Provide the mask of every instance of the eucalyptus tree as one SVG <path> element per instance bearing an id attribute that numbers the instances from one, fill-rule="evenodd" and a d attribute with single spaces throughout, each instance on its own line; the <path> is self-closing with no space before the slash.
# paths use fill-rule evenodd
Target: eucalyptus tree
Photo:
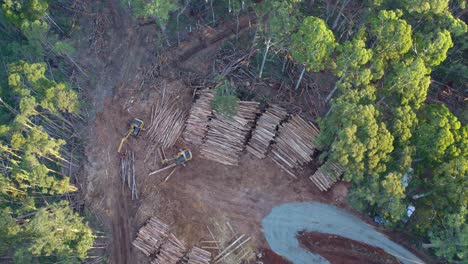
<path id="1" fill-rule="evenodd" d="M 306 70 L 313 71 L 319 71 L 324 70 L 327 66 L 331 66 L 333 61 L 332 54 L 336 46 L 335 38 L 332 31 L 329 29 L 324 20 L 313 16 L 309 16 L 303 20 L 303 21 L 297 32 L 292 35 L 291 53 L 295 60 L 304 66 L 296 86 L 297 89 Z"/>

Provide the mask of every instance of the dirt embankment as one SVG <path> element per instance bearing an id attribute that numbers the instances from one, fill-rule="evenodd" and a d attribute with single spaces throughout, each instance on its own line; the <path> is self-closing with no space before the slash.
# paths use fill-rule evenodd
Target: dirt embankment
<path id="1" fill-rule="evenodd" d="M 271 250 L 266 248 L 263 248 L 258 250 L 257 259 L 257 264 L 293 264 L 284 258 Z"/>
<path id="2" fill-rule="evenodd" d="M 360 264 L 364 263 L 371 264 L 400 264 L 401 262 L 395 257 L 387 253 L 382 248 L 373 247 L 364 243 L 339 236 L 330 234 L 315 232 L 299 232 L 298 239 L 300 244 L 309 250 L 320 255 L 328 260 L 332 264 Z"/>

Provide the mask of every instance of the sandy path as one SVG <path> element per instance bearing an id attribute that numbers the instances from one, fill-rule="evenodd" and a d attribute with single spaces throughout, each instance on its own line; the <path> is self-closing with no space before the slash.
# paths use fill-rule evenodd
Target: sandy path
<path id="1" fill-rule="evenodd" d="M 396 257 L 405 264 L 424 263 L 423 261 L 401 246 L 393 242 L 381 233 L 376 231 L 373 227 L 365 223 L 356 217 L 343 210 L 336 207 L 316 202 L 306 202 L 302 203 L 289 203 L 273 208 L 270 214 L 265 217 L 262 222 L 266 239 L 272 250 L 296 264 L 319 263 L 329 263 L 326 259 L 317 254 L 313 254 L 300 246 L 296 236 L 299 231 L 303 230 L 327 233 L 341 236 L 381 248 L 390 254 Z"/>

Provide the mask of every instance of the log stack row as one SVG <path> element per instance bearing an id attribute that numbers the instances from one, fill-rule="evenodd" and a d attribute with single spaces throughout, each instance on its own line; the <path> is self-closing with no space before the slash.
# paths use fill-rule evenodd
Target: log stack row
<path id="1" fill-rule="evenodd" d="M 211 253 L 197 247 L 192 247 L 189 252 L 184 241 L 178 239 L 174 234 L 170 233 L 170 227 L 158 218 L 153 216 L 139 231 L 136 238 L 131 244 L 141 251 L 147 256 L 153 258 L 150 264 L 176 264 L 180 263 L 195 264 L 209 264 L 211 260 Z"/>
<path id="2" fill-rule="evenodd" d="M 156 254 L 159 249 L 169 235 L 169 226 L 156 217 L 152 217 L 147 223 L 147 224 L 140 229 L 135 240 L 131 243 L 138 249 L 143 252 L 146 256 L 150 256 Z"/>
<path id="3" fill-rule="evenodd" d="M 197 247 L 193 247 L 189 252 L 187 255 L 187 264 L 210 264 L 211 258 L 212 258 L 211 253 L 207 251 Z"/>
<path id="4" fill-rule="evenodd" d="M 155 258 L 150 264 L 176 264 L 180 262 L 184 257 L 187 250 L 184 242 L 178 239 L 171 233 L 166 242 L 161 245 L 160 249 Z"/>
<path id="5" fill-rule="evenodd" d="M 183 133 L 183 137 L 186 141 L 195 145 L 201 145 L 206 134 L 208 130 L 208 122 L 212 114 L 211 107 L 211 103 L 214 97 L 214 96 L 211 90 L 204 90 L 199 93 L 199 97 L 196 101 L 192 106 L 189 116 L 186 123 L 186 127 Z"/>
<path id="6" fill-rule="evenodd" d="M 331 189 L 332 185 L 338 181 L 340 177 L 343 173 L 345 169 L 340 165 L 336 163 L 329 161 L 326 162 L 311 176 L 309 178 L 317 187 L 318 189 L 322 191 L 327 191 L 330 187 Z"/>
<path id="7" fill-rule="evenodd" d="M 294 172 L 304 164 L 312 160 L 312 156 L 316 148 L 315 139 L 319 134 L 319 130 L 311 123 L 304 120 L 299 116 L 295 115 L 287 122 L 282 124 L 279 129 L 278 134 L 273 145 L 272 150 L 269 154 L 273 161 L 294 178 L 297 178 Z"/>
<path id="8" fill-rule="evenodd" d="M 176 101 L 167 100 L 163 97 L 154 107 L 152 112 L 151 121 L 150 125 L 147 131 L 147 135 L 150 140 L 166 149 L 172 147 L 180 136 L 184 128 L 187 117 L 186 111 L 181 110 L 182 108 L 177 106 Z"/>
<path id="9" fill-rule="evenodd" d="M 202 157 L 227 165 L 237 166 L 239 161 L 239 155 L 244 150 L 247 138 L 254 124 L 256 116 L 259 112 L 259 102 L 254 102 L 240 101 L 236 115 L 232 117 L 225 117 L 219 114 L 215 114 L 208 124 L 208 130 L 205 142 L 202 144 L 200 153 Z"/>
<path id="10" fill-rule="evenodd" d="M 288 115 L 285 109 L 275 105 L 272 105 L 261 115 L 257 121 L 255 129 L 253 130 L 251 139 L 249 141 L 246 150 L 258 158 L 261 159 L 265 158 L 270 146 L 277 134 L 277 129 L 280 124 Z"/>

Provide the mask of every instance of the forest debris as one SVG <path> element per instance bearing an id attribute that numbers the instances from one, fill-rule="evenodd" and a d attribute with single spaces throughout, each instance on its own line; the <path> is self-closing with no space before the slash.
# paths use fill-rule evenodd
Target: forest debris
<path id="1" fill-rule="evenodd" d="M 193 247 L 189 252 L 187 255 L 187 260 L 188 258 L 187 264 L 209 264 L 211 260 L 211 256 L 212 257 L 210 252 L 197 247 Z"/>
<path id="2" fill-rule="evenodd" d="M 240 101 L 238 107 L 236 115 L 230 118 L 215 113 L 215 117 L 210 120 L 208 124 L 208 131 L 205 142 L 202 144 L 200 153 L 202 157 L 227 165 L 232 165 L 237 166 L 239 161 L 239 154 L 244 150 L 247 137 L 253 126 L 256 116 L 259 111 L 259 102 L 254 102 Z"/>
<path id="3" fill-rule="evenodd" d="M 138 194 L 135 176 L 135 159 L 134 152 L 130 151 L 126 151 L 120 158 L 120 175 L 123 186 L 127 183 L 129 189 L 131 190 L 132 200 L 137 199 L 138 199 Z"/>
<path id="4" fill-rule="evenodd" d="M 312 175 L 309 178 L 317 187 L 320 191 L 327 191 L 330 187 L 331 189 L 332 185 L 338 181 L 340 177 L 343 173 L 345 169 L 340 165 L 336 163 L 334 163 L 329 160 L 328 160 Z"/>
<path id="5" fill-rule="evenodd" d="M 152 111 L 151 119 L 151 123 L 146 133 L 149 139 L 153 142 L 166 149 L 172 147 L 180 136 L 184 128 L 185 122 L 187 118 L 187 113 L 177 106 L 177 104 L 175 100 L 166 99 L 164 93 L 160 101 L 157 101 Z"/>
<path id="6" fill-rule="evenodd" d="M 249 141 L 246 149 L 258 158 L 261 159 L 265 158 L 270 146 L 277 134 L 277 129 L 280 124 L 288 115 L 286 110 L 276 105 L 271 105 L 260 117 L 257 121 L 255 129 L 253 130 L 251 139 Z"/>
<path id="7" fill-rule="evenodd" d="M 199 92 L 200 96 L 192 106 L 189 117 L 186 123 L 186 127 L 183 133 L 183 137 L 186 141 L 191 143 L 195 145 L 201 145 L 205 137 L 208 130 L 208 122 L 212 114 L 211 107 L 211 103 L 214 97 L 214 96 L 211 90 L 203 90 Z"/>
<path id="8" fill-rule="evenodd" d="M 229 222 L 226 222 L 223 226 L 216 222 L 214 222 L 214 227 L 213 231 L 207 226 L 209 232 L 213 241 L 201 241 L 207 244 L 211 244 L 215 243 L 216 247 L 218 251 L 217 255 L 213 259 L 213 263 L 224 263 L 228 264 L 241 263 L 245 263 L 242 261 L 247 261 L 255 255 L 253 250 L 249 243 L 252 237 L 236 232 Z M 214 248 L 213 246 L 208 248 Z"/>
<path id="9" fill-rule="evenodd" d="M 276 163 L 291 176 L 297 178 L 294 171 L 299 168 L 304 164 L 312 160 L 312 156 L 316 147 L 314 141 L 314 140 L 319 134 L 319 130 L 311 123 L 304 120 L 299 115 L 294 115 L 289 121 L 281 125 L 278 131 L 279 135 L 275 138 L 275 142 L 269 155 L 275 163 Z"/>

